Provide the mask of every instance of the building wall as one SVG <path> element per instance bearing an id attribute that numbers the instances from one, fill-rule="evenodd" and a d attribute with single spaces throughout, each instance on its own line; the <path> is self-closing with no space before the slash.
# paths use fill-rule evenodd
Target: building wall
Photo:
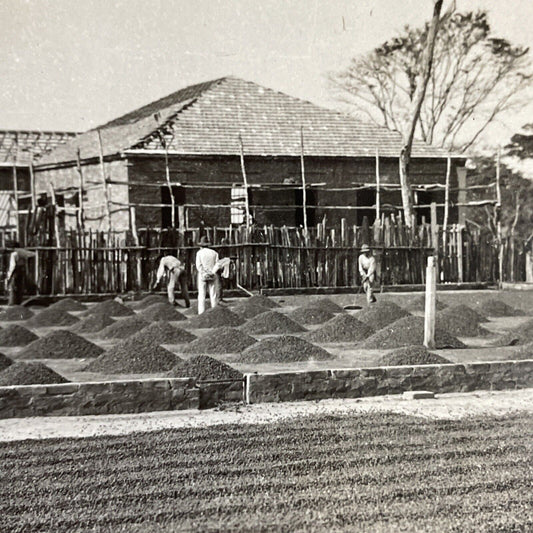
<path id="1" fill-rule="evenodd" d="M 82 163 L 82 171 L 86 192 L 84 196 L 85 224 L 86 228 L 97 230 L 108 230 L 104 188 L 102 182 L 102 170 L 99 163 Z M 79 187 L 79 175 L 75 166 L 70 166 L 63 168 L 56 168 L 47 170 L 35 169 L 36 192 L 38 196 L 45 193 L 49 198 L 50 192 L 49 183 L 52 183 L 57 191 L 70 187 Z M 129 207 L 110 204 L 112 228 L 117 231 L 123 231 L 128 229 L 130 225 Z M 105 162 L 106 176 L 112 181 L 127 182 L 127 162 L 124 158 Z M 128 186 L 108 184 L 108 188 L 110 201 L 124 204 L 128 204 Z M 76 212 L 65 212 L 65 228 L 76 227 Z M 75 189 L 69 194 L 65 195 L 65 205 L 78 205 L 77 195 Z"/>
<path id="2" fill-rule="evenodd" d="M 241 184 L 243 180 L 239 157 L 206 156 L 202 157 L 176 156 L 169 159 L 170 181 L 190 184 L 196 182 L 217 182 Z M 375 183 L 375 162 L 373 158 L 359 159 L 306 157 L 305 162 L 307 184 L 327 182 L 330 187 L 348 186 L 354 183 Z M 128 175 L 130 184 L 130 202 L 135 203 L 162 203 L 162 193 L 160 188 L 142 186 L 137 183 L 165 182 L 166 172 L 164 157 L 155 155 L 151 156 L 130 156 L 128 164 Z M 187 208 L 189 227 L 196 227 L 200 224 L 226 226 L 230 224 L 230 209 L 223 207 L 214 208 L 209 205 L 231 206 L 231 189 L 192 189 L 186 188 L 184 203 L 202 203 L 203 207 Z M 260 207 L 267 205 L 295 205 L 299 194 L 293 190 L 271 191 L 251 189 L 250 198 L 250 209 L 257 224 L 294 225 L 301 224 L 301 218 L 295 210 L 273 210 Z M 301 183 L 301 170 L 299 158 L 277 157 L 246 157 L 245 161 L 248 184 L 290 182 Z M 370 191 L 331 191 L 308 191 L 307 205 L 335 205 L 340 206 L 373 205 L 376 199 Z M 435 159 L 415 160 L 411 166 L 411 179 L 413 184 L 445 183 L 447 161 Z M 371 223 L 375 213 L 371 206 L 368 211 L 335 209 L 320 209 L 308 210 L 308 220 L 310 224 L 318 223 L 326 216 L 328 225 L 338 224 L 341 218 L 346 218 L 349 224 L 360 224 L 364 215 L 368 215 Z M 162 222 L 161 208 L 139 207 L 135 209 L 138 227 L 153 226 L 159 227 Z M 381 183 L 399 183 L 397 159 L 381 159 L 380 164 Z M 401 205 L 400 191 L 389 192 L 381 191 L 381 204 Z M 444 202 L 444 191 L 420 194 L 419 203 Z M 454 162 L 451 174 L 451 187 L 457 187 L 457 173 Z M 450 224 L 457 221 L 457 210 L 451 209 Z M 420 212 L 429 219 L 429 209 Z M 454 202 L 458 196 L 454 192 L 450 199 Z M 442 208 L 438 216 L 442 221 Z"/>

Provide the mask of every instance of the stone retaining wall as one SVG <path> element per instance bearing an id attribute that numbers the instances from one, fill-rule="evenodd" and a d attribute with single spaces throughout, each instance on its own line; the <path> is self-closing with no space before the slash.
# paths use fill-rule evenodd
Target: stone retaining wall
<path id="1" fill-rule="evenodd" d="M 33 385 L 0 387 L 0 418 L 5 418 L 56 415 L 88 415 L 148 412 L 199 408 L 200 391 L 196 386 L 195 380 L 190 378 L 169 378 L 167 379 L 149 379 L 126 381 L 71 383 L 48 385 Z"/>
<path id="2" fill-rule="evenodd" d="M 428 390 L 436 393 L 459 392 L 478 390 L 498 390 L 533 387 L 533 359 L 522 361 L 490 362 L 459 364 L 407 366 L 291 372 L 282 373 L 246 374 L 246 403 L 278 402 L 332 398 L 352 398 L 395 394 L 415 390 Z"/>
<path id="3" fill-rule="evenodd" d="M 242 403 L 244 399 L 245 392 L 244 388 L 245 382 L 242 378 L 237 380 L 217 381 L 198 381 L 197 385 L 200 390 L 199 408 L 203 409 L 215 407 L 221 403 L 227 403 L 231 402 Z"/>

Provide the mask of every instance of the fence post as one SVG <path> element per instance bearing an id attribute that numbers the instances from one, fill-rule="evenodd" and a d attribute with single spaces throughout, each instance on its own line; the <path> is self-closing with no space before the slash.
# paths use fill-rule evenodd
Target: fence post
<path id="1" fill-rule="evenodd" d="M 436 301 L 436 272 L 435 257 L 433 256 L 428 257 L 426 272 L 426 286 L 425 309 L 424 334 L 424 346 L 430 349 L 435 349 L 435 323 Z"/>

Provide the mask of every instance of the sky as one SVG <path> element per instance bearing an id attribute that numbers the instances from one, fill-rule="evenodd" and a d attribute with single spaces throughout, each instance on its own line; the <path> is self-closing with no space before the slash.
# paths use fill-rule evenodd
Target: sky
<path id="1" fill-rule="evenodd" d="M 229 75 L 237 76 L 328 107 L 336 106 L 325 84 L 325 73 L 345 67 L 351 58 L 368 51 L 398 33 L 405 24 L 420 25 L 431 16 L 432 2 L 428 0 L 206 0 L 5 0 L 0 1 L 0 78 L 2 86 L 0 97 L 0 129 L 87 130 L 190 84 Z M 458 10 L 482 8 L 488 10 L 494 33 L 514 43 L 533 47 L 533 2 L 529 0 L 456 0 Z M 525 122 L 533 122 L 533 105 L 506 117 L 498 131 L 503 143 Z"/>

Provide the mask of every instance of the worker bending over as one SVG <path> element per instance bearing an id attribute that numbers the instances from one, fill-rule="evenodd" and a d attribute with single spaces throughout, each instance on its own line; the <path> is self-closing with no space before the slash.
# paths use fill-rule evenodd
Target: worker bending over
<path id="1" fill-rule="evenodd" d="M 35 257 L 36 253 L 20 248 L 19 242 L 15 241 L 11 244 L 14 249 L 9 258 L 9 265 L 5 281 L 6 289 L 9 294 L 8 301 L 8 305 L 18 305 L 22 303 L 23 297 L 26 290 L 27 264 L 27 259 Z"/>
<path id="2" fill-rule="evenodd" d="M 161 258 L 156 276 L 156 281 L 154 282 L 153 289 L 157 288 L 163 276 L 167 276 L 167 286 L 168 300 L 171 305 L 176 305 L 175 298 L 175 287 L 178 282 L 181 289 L 181 294 L 185 302 L 186 308 L 190 307 L 190 302 L 187 284 L 187 278 L 185 266 L 179 259 L 171 255 L 166 255 Z"/>
<path id="3" fill-rule="evenodd" d="M 196 267 L 198 274 L 197 280 L 198 292 L 198 314 L 202 314 L 205 310 L 205 304 L 206 294 L 209 293 L 211 305 L 212 309 L 218 305 L 218 278 L 215 272 L 215 267 L 219 261 L 219 257 L 217 252 L 209 247 L 209 241 L 207 237 L 202 236 L 199 243 L 200 249 L 196 255 Z"/>
<path id="4" fill-rule="evenodd" d="M 376 262 L 368 245 L 363 245 L 358 260 L 358 266 L 364 290 L 366 294 L 368 305 L 377 301 L 373 293 L 373 289 L 376 275 Z"/>

